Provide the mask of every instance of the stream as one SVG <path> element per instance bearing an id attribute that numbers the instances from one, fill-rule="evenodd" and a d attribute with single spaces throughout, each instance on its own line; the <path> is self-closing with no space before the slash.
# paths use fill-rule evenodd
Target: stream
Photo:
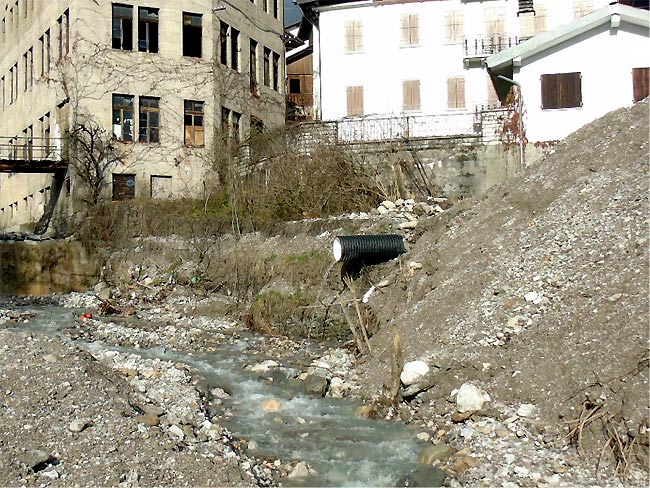
<path id="1" fill-rule="evenodd" d="M 220 346 L 214 351 L 176 351 L 163 347 L 140 348 L 114 346 L 96 342 L 74 341 L 90 350 L 110 350 L 187 364 L 210 385 L 227 385 L 231 395 L 223 400 L 224 414 L 218 421 L 236 436 L 248 440 L 252 455 L 259 457 L 269 456 L 287 460 L 303 460 L 317 473 L 313 476 L 282 479 L 282 486 L 394 486 L 419 467 L 416 463 L 418 453 L 425 444 L 414 438 L 417 432 L 403 423 L 359 418 L 355 413 L 360 404 L 349 399 L 319 398 L 305 394 L 298 380 L 268 381 L 244 367 L 260 362 L 259 350 L 263 347 L 264 337 L 240 333 L 236 339 Z M 31 322 L 18 325 L 20 329 L 67 337 L 62 330 L 79 316 L 80 311 L 51 305 L 19 307 L 36 315 Z M 261 401 L 276 400 L 283 406 L 280 412 L 269 412 L 260 408 Z M 291 361 L 284 358 L 280 362 L 290 365 Z"/>

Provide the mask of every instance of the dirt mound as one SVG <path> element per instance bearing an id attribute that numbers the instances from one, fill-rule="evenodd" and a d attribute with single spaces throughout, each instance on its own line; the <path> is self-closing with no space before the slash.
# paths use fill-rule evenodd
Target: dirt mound
<path id="1" fill-rule="evenodd" d="M 577 131 L 556 147 L 553 152 L 520 175 L 496 187 L 477 202 L 466 202 L 426 223 L 421 235 L 404 259 L 418 265 L 383 267 L 370 273 L 375 282 L 392 275 L 393 285 L 372 296 L 370 303 L 384 323 L 395 321 L 399 328 L 406 361 L 425 360 L 434 370 L 434 387 L 420 396 L 420 416 L 428 408 L 441 415 L 452 409 L 446 400 L 453 390 L 469 380 L 487 390 L 494 403 L 515 406 L 523 402 L 535 405 L 546 430 L 560 437 L 581 426 L 581 449 L 594 449 L 594 465 L 603 446 L 621 444 L 616 461 L 630 444 L 641 446 L 647 470 L 648 384 L 648 154 L 648 99 L 630 108 L 617 110 Z M 369 391 L 379 392 L 390 376 L 391 350 L 390 326 L 372 338 L 375 354 L 362 368 Z"/>

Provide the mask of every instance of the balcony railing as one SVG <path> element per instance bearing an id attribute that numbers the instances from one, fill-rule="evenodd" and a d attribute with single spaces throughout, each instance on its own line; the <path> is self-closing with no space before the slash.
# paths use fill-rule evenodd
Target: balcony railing
<path id="1" fill-rule="evenodd" d="M 423 138 L 462 136 L 479 136 L 474 123 L 475 119 L 473 112 L 459 112 L 427 115 L 375 117 L 348 118 L 337 121 L 338 142 L 369 142 Z"/>
<path id="2" fill-rule="evenodd" d="M 7 160 L 38 161 L 61 161 L 61 140 L 54 138 L 20 137 L 0 137 L 0 160 Z"/>
<path id="3" fill-rule="evenodd" d="M 465 58 L 475 58 L 486 57 L 500 52 L 504 50 L 515 46 L 529 39 L 529 37 L 512 36 L 503 34 L 505 35 L 497 35 L 486 37 L 477 37 L 473 39 L 464 39 L 464 54 Z"/>

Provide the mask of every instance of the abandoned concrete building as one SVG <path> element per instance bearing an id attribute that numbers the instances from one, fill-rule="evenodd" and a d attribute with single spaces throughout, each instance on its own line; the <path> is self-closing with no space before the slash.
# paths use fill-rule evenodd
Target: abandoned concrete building
<path id="1" fill-rule="evenodd" d="M 69 151 L 67 134 L 82 126 L 95 150 L 108 151 L 104 159 L 105 181 L 97 183 L 103 195 L 111 198 L 200 196 L 209 181 L 216 177 L 215 163 L 234 141 L 244 141 L 252 131 L 285 124 L 283 9 L 280 0 L 226 0 L 177 2 L 168 0 L 110 2 L 74 0 L 2 0 L 0 10 L 0 230 L 31 230 L 49 207 L 58 215 L 72 212 L 83 189 L 80 178 L 66 162 Z"/>

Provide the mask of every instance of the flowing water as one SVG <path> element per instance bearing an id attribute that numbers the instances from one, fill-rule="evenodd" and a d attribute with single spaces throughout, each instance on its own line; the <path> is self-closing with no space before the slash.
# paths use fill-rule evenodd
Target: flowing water
<path id="1" fill-rule="evenodd" d="M 228 384 L 233 394 L 224 401 L 224 407 L 232 412 L 231 416 L 220 422 L 235 434 L 257 445 L 252 454 L 305 461 L 319 474 L 313 478 L 283 479 L 282 486 L 395 486 L 397 481 L 416 469 L 416 456 L 423 445 L 416 440 L 412 429 L 400 423 L 356 418 L 354 411 L 359 405 L 347 399 L 316 398 L 305 395 L 295 383 L 270 384 L 244 369 L 244 365 L 259 362 L 259 357 L 252 354 L 261 347 L 262 338 L 251 335 L 209 353 L 204 352 L 180 353 L 160 347 L 149 349 L 121 348 L 94 343 L 81 345 L 91 348 L 108 349 L 189 364 L 212 385 Z M 51 306 L 29 308 L 38 317 L 20 328 L 52 334 L 62 334 L 61 329 L 78 317 L 77 311 Z M 280 413 L 267 413 L 260 408 L 260 402 L 270 398 L 278 400 L 283 407 Z"/>

